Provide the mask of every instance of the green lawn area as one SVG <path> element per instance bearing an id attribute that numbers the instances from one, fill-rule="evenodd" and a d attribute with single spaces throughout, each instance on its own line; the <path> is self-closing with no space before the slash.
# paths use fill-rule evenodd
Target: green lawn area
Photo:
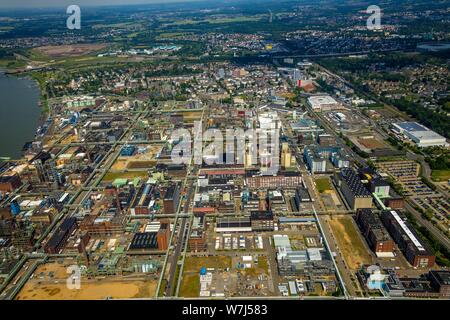
<path id="1" fill-rule="evenodd" d="M 263 256 L 259 256 L 258 259 L 258 267 L 264 270 L 266 274 L 267 273 L 268 273 L 269 266 L 268 265 L 267 257 Z"/>
<path id="2" fill-rule="evenodd" d="M 321 178 L 315 180 L 317 188 L 319 193 L 323 193 L 328 190 L 332 190 L 332 187 L 329 178 Z"/>
<path id="3" fill-rule="evenodd" d="M 232 268 L 232 262 L 231 257 L 225 256 L 210 256 L 208 257 L 186 257 L 184 267 L 184 271 L 182 277 L 180 292 L 180 296 L 185 297 L 198 297 L 200 290 L 199 274 L 202 267 L 219 269 Z"/>
<path id="4" fill-rule="evenodd" d="M 111 182 L 118 178 L 123 179 L 130 179 L 130 180 L 138 177 L 144 179 L 144 178 L 148 178 L 148 174 L 147 171 L 135 171 L 131 172 L 107 172 L 102 181 L 105 182 Z"/>
<path id="5" fill-rule="evenodd" d="M 439 182 L 446 181 L 450 179 L 450 170 L 433 170 L 431 176 L 433 181 L 435 181 Z"/>
<path id="6" fill-rule="evenodd" d="M 225 256 L 211 256 L 207 257 L 186 257 L 184 268 L 185 273 L 194 272 L 199 273 L 202 267 L 220 269 L 231 268 L 232 264 L 231 257 Z"/>
<path id="7" fill-rule="evenodd" d="M 199 273 L 195 273 L 190 274 L 184 274 L 183 277 L 179 294 L 182 297 L 199 297 L 200 289 Z"/>
<path id="8" fill-rule="evenodd" d="M 355 270 L 363 264 L 368 264 L 372 263 L 372 259 L 363 242 L 364 241 L 359 234 L 359 230 L 357 230 L 355 226 L 352 222 L 352 217 L 344 217 L 340 218 L 335 218 L 328 221 L 332 229 L 333 233 L 337 240 L 338 245 L 341 250 L 348 265 L 351 269 Z"/>

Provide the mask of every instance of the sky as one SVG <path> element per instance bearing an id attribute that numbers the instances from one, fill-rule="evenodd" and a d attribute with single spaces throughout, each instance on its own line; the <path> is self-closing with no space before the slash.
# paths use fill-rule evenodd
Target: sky
<path id="1" fill-rule="evenodd" d="M 112 5 L 135 4 L 148 4 L 157 3 L 180 2 L 186 2 L 199 1 L 197 0 L 0 0 L 0 8 L 32 8 L 55 7 L 68 6 L 73 4 L 81 6 L 91 6 Z"/>

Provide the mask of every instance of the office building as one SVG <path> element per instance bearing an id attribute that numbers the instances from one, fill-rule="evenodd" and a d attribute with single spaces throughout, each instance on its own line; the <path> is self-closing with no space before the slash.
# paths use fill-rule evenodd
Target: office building
<path id="1" fill-rule="evenodd" d="M 304 150 L 304 158 L 307 165 L 311 173 L 322 173 L 326 172 L 326 159 L 324 155 L 317 149 L 313 147 L 305 147 Z"/>

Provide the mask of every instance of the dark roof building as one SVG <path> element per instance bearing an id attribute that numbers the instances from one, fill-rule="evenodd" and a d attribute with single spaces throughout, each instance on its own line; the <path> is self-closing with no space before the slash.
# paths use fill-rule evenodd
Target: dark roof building
<path id="1" fill-rule="evenodd" d="M 156 232 L 145 232 L 143 233 L 137 233 L 135 234 L 131 243 L 129 249 L 133 250 L 150 249 L 158 249 L 157 234 Z"/>
<path id="2" fill-rule="evenodd" d="M 435 262 L 435 257 L 431 250 L 420 238 L 414 229 L 406 222 L 406 218 L 393 210 L 382 212 L 381 219 L 386 228 L 411 265 L 415 267 L 432 267 Z"/>

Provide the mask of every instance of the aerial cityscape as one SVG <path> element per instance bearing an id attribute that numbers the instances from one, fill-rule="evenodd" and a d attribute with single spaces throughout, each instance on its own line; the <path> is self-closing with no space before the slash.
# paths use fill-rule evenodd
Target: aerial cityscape
<path id="1" fill-rule="evenodd" d="M 227 300 L 450 300 L 450 0 L 407 0 L 359 1 L 343 0 L 113 1 L 47 2 L 40 8 L 30 0 L 0 4 L 0 300 Z M 256 305 L 253 314 L 265 312 Z"/>

